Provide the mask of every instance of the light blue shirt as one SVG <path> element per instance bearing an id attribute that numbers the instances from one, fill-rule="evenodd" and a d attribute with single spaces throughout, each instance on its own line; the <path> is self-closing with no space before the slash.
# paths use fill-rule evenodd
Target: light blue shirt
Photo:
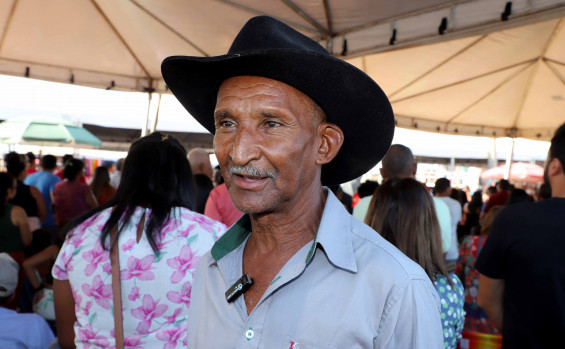
<path id="1" fill-rule="evenodd" d="M 54 335 L 46 321 L 37 314 L 21 314 L 6 308 L 0 307 L 0 348 L 5 349 L 36 348 L 47 348 L 54 339 Z"/>
<path id="2" fill-rule="evenodd" d="M 314 243 L 307 244 L 288 261 L 273 280 L 256 306 L 248 317 L 244 296 L 229 304 L 225 297 L 226 290 L 242 276 L 243 251 L 251 230 L 249 217 L 245 215 L 231 227 L 228 231 L 201 260 L 195 273 L 188 318 L 188 348 L 427 348 L 443 348 L 439 297 L 432 283 L 421 267 L 412 261 L 373 230 L 350 215 L 331 192 L 326 190 L 327 200 Z"/>
<path id="3" fill-rule="evenodd" d="M 434 204 L 438 221 L 440 228 L 442 243 L 442 251 L 445 253 L 451 248 L 453 240 L 452 233 L 451 220 L 451 216 L 448 205 L 438 197 L 433 197 Z M 455 236 L 455 242 L 457 239 Z"/>
<path id="4" fill-rule="evenodd" d="M 44 199 L 47 209 L 47 217 L 43 225 L 45 227 L 53 227 L 56 225 L 54 220 L 53 213 L 51 207 L 52 202 L 50 193 L 52 193 L 56 184 L 60 182 L 60 178 L 52 173 L 47 171 L 40 171 L 27 176 L 25 180 L 24 179 L 24 184 L 36 187 L 41 193 Z"/>

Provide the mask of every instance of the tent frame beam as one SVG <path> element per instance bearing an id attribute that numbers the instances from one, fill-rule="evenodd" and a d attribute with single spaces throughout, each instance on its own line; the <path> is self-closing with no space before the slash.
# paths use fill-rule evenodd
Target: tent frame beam
<path id="1" fill-rule="evenodd" d="M 200 47 L 169 25 L 153 13 L 143 6 L 136 0 L 130 0 L 130 2 L 136 6 L 149 16 L 154 20 L 170 31 L 182 40 L 197 50 L 201 54 L 206 57 L 209 57 L 209 54 L 207 53 Z"/>
<path id="2" fill-rule="evenodd" d="M 2 35 L 0 39 L 0 53 L 2 50 L 3 46 L 7 33 L 15 12 L 15 10 L 19 0 L 14 0 L 11 7 L 9 14 L 2 32 Z"/>
<path id="3" fill-rule="evenodd" d="M 128 44 L 127 42 L 119 32 L 112 22 L 110 20 L 106 14 L 100 7 L 96 1 L 97 0 L 91 0 L 91 2 L 95 8 L 97 12 L 101 15 L 104 21 L 108 24 L 110 28 L 114 33 L 120 41 L 132 56 L 136 62 L 140 67 L 143 71 L 147 78 L 151 78 L 151 76 L 147 69 L 133 50 Z"/>
<path id="4" fill-rule="evenodd" d="M 281 18 L 253 8 L 228 0 L 214 0 L 228 5 L 233 7 L 250 13 L 254 15 L 265 15 L 270 16 L 279 20 L 297 29 L 313 33 L 318 33 L 318 31 L 313 28 L 304 25 L 296 22 Z"/>

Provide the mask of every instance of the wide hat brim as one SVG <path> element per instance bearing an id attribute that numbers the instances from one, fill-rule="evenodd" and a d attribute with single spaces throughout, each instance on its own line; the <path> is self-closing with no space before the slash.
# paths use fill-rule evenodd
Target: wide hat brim
<path id="1" fill-rule="evenodd" d="M 276 48 L 253 50 L 213 57 L 172 56 L 165 59 L 162 64 L 162 73 L 166 84 L 179 101 L 195 119 L 211 133 L 215 133 L 214 112 L 218 90 L 221 83 L 229 77 L 247 75 L 264 77 L 283 82 L 303 92 L 315 101 L 326 113 L 327 121 L 340 127 L 344 134 L 344 141 L 341 149 L 334 159 L 322 167 L 322 184 L 333 185 L 346 182 L 365 174 L 383 158 L 391 144 L 394 132 L 394 119 L 391 105 L 381 88 L 365 73 L 353 66 L 332 56 L 298 49 Z"/>

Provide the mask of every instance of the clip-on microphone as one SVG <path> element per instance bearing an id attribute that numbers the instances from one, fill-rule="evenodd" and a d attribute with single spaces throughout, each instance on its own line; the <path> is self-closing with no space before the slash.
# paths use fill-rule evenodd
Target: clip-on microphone
<path id="1" fill-rule="evenodd" d="M 253 285 L 254 281 L 247 272 L 231 286 L 225 293 L 226 299 L 228 303 L 234 302 L 236 300 L 243 294 Z"/>

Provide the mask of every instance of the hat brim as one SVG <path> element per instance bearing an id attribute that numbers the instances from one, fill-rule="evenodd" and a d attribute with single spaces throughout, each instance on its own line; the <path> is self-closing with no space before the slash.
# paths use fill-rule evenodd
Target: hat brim
<path id="1" fill-rule="evenodd" d="M 335 124 L 341 128 L 344 134 L 344 141 L 341 149 L 334 159 L 322 167 L 322 184 L 327 185 L 340 184 L 356 178 L 366 173 L 378 163 L 387 152 L 394 134 L 394 119 L 392 109 L 387 97 L 378 85 L 362 71 L 351 65 L 332 56 L 292 49 L 269 49 L 211 57 L 171 56 L 162 62 L 162 74 L 168 87 L 180 102 L 199 123 L 213 134 L 215 130 L 213 114 L 220 84 L 229 77 L 247 75 L 270 78 L 290 85 L 312 98 L 326 113 L 327 121 Z"/>

